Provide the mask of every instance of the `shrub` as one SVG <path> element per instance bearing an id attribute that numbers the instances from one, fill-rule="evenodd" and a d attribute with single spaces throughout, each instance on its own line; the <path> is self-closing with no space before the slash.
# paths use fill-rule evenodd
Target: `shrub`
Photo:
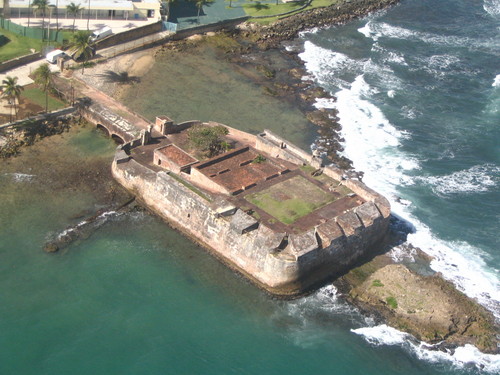
<path id="1" fill-rule="evenodd" d="M 195 125 L 188 130 L 188 137 L 191 144 L 196 150 L 207 154 L 208 158 L 214 156 L 229 149 L 230 145 L 222 139 L 223 136 L 228 134 L 228 130 L 225 126 L 218 125 L 214 127 L 210 127 L 201 125 Z"/>
<path id="2" fill-rule="evenodd" d="M 392 297 L 387 297 L 386 300 L 387 303 L 391 308 L 396 309 L 398 306 L 397 301 L 394 297 L 390 296 Z"/>

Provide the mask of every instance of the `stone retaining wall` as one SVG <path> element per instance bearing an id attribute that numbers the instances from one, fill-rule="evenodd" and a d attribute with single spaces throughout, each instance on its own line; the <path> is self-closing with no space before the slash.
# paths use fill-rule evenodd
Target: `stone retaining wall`
<path id="1" fill-rule="evenodd" d="M 36 52 L 36 53 L 26 55 L 6 61 L 2 63 L 0 63 L 0 72 L 4 72 L 10 70 L 19 66 L 25 65 L 40 59 L 42 57 L 40 52 Z"/>
<path id="2" fill-rule="evenodd" d="M 215 255 L 231 267 L 240 272 L 269 292 L 280 295 L 296 295 L 309 290 L 327 279 L 346 271 L 357 261 L 371 251 L 372 247 L 383 239 L 387 232 L 390 208 L 378 193 L 373 192 L 358 181 L 349 184 L 366 200 L 364 204 L 337 217 L 299 234 L 278 233 L 239 209 L 228 209 L 231 205 L 225 199 L 219 198 L 210 202 L 165 172 L 155 172 L 138 163 L 125 152 L 126 145 L 116 153 L 112 168 L 113 175 L 124 187 L 133 192 L 151 209 L 179 229 L 204 245 Z M 302 151 L 310 160 L 313 156 Z M 272 135 L 278 141 L 279 137 Z"/>

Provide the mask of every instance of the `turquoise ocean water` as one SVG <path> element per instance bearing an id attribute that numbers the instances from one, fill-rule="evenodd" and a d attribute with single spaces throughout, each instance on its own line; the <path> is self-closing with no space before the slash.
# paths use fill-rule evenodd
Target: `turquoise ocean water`
<path id="1" fill-rule="evenodd" d="M 497 373 L 500 368 L 499 356 L 480 355 L 471 347 L 459 348 L 453 355 L 427 350 L 396 331 L 374 323 L 338 299 L 334 287 L 327 286 L 310 296 L 293 301 L 275 301 L 224 267 L 201 249 L 148 213 L 110 215 L 106 223 L 87 240 L 75 243 L 61 254 L 47 255 L 41 249 L 47 237 L 64 229 L 86 207 L 98 204 L 92 193 L 59 186 L 55 192 L 45 180 L 83 157 L 109 161 L 115 146 L 91 131 L 85 129 L 58 145 L 65 158 L 39 163 L 32 167 L 21 164 L 13 171 L 11 163 L 0 166 L 0 374 L 442 374 Z M 500 78 L 499 1 L 432 0 L 408 0 L 394 8 L 348 25 L 304 34 L 304 59 L 313 77 L 339 97 L 337 103 L 319 103 L 338 107 L 346 143 L 346 154 L 353 159 L 356 167 L 366 172 L 365 182 L 391 197 L 396 214 L 411 223 L 415 230 L 408 239 L 437 258 L 432 266 L 498 315 L 498 243 Z"/>

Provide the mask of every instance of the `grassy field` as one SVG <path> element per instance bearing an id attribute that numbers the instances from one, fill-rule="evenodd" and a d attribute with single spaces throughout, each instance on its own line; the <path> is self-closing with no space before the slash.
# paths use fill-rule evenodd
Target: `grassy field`
<path id="1" fill-rule="evenodd" d="M 0 34 L 4 35 L 9 41 L 6 43 L 0 46 L 0 62 L 2 62 L 18 57 L 26 55 L 31 53 L 31 48 L 38 52 L 41 51 L 43 46 L 47 45 L 47 41 L 44 41 L 19 35 L 10 31 L 0 28 Z M 64 40 L 70 40 L 72 33 L 71 31 L 63 30 L 58 33 L 62 33 Z M 60 47 L 60 43 L 54 42 L 50 42 L 51 46 Z M 56 31 L 51 29 L 51 34 Z"/>
<path id="2" fill-rule="evenodd" d="M 282 3 L 276 4 L 276 1 L 268 0 L 264 1 L 254 1 L 242 5 L 247 15 L 252 17 L 269 16 L 268 18 L 258 19 L 252 19 L 251 21 L 263 24 L 268 24 L 276 21 L 279 17 L 272 17 L 275 15 L 297 10 L 306 4 L 308 0 L 304 0 L 291 3 Z M 311 4 L 304 9 L 305 10 L 330 6 L 338 1 L 336 0 L 312 0 Z"/>
<path id="3" fill-rule="evenodd" d="M 335 197 L 312 183 L 302 176 L 295 176 L 295 177 L 272 186 L 258 193 L 250 194 L 245 199 L 285 224 L 291 224 L 298 219 L 335 200 Z"/>
<path id="4" fill-rule="evenodd" d="M 37 51 L 41 51 L 43 43 L 41 40 L 34 39 L 22 36 L 11 32 L 4 29 L 0 29 L 0 33 L 9 39 L 9 42 L 4 45 L 0 48 L 0 63 L 20 56 L 26 55 L 31 53 L 31 49 L 35 49 Z"/>
<path id="5" fill-rule="evenodd" d="M 33 103 L 38 105 L 45 109 L 45 92 L 37 87 L 32 86 L 26 88 L 22 91 L 21 95 Z M 48 110 L 51 111 L 66 107 L 66 104 L 59 100 L 49 95 L 48 100 Z"/>

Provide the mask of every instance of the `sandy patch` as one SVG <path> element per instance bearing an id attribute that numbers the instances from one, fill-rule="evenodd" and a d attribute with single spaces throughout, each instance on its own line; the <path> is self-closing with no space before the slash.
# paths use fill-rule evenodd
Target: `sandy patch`
<path id="1" fill-rule="evenodd" d="M 149 71 L 154 64 L 154 49 L 150 49 L 145 51 L 140 51 L 116 57 L 102 62 L 91 68 L 86 68 L 83 75 L 80 70 L 75 71 L 74 75 L 88 84 L 100 90 L 113 97 L 118 98 L 123 90 L 134 84 L 134 80 L 140 79 L 145 74 Z M 115 73 L 119 74 L 126 71 L 131 79 L 130 83 L 123 83 L 111 82 L 108 78 L 109 73 Z"/>

